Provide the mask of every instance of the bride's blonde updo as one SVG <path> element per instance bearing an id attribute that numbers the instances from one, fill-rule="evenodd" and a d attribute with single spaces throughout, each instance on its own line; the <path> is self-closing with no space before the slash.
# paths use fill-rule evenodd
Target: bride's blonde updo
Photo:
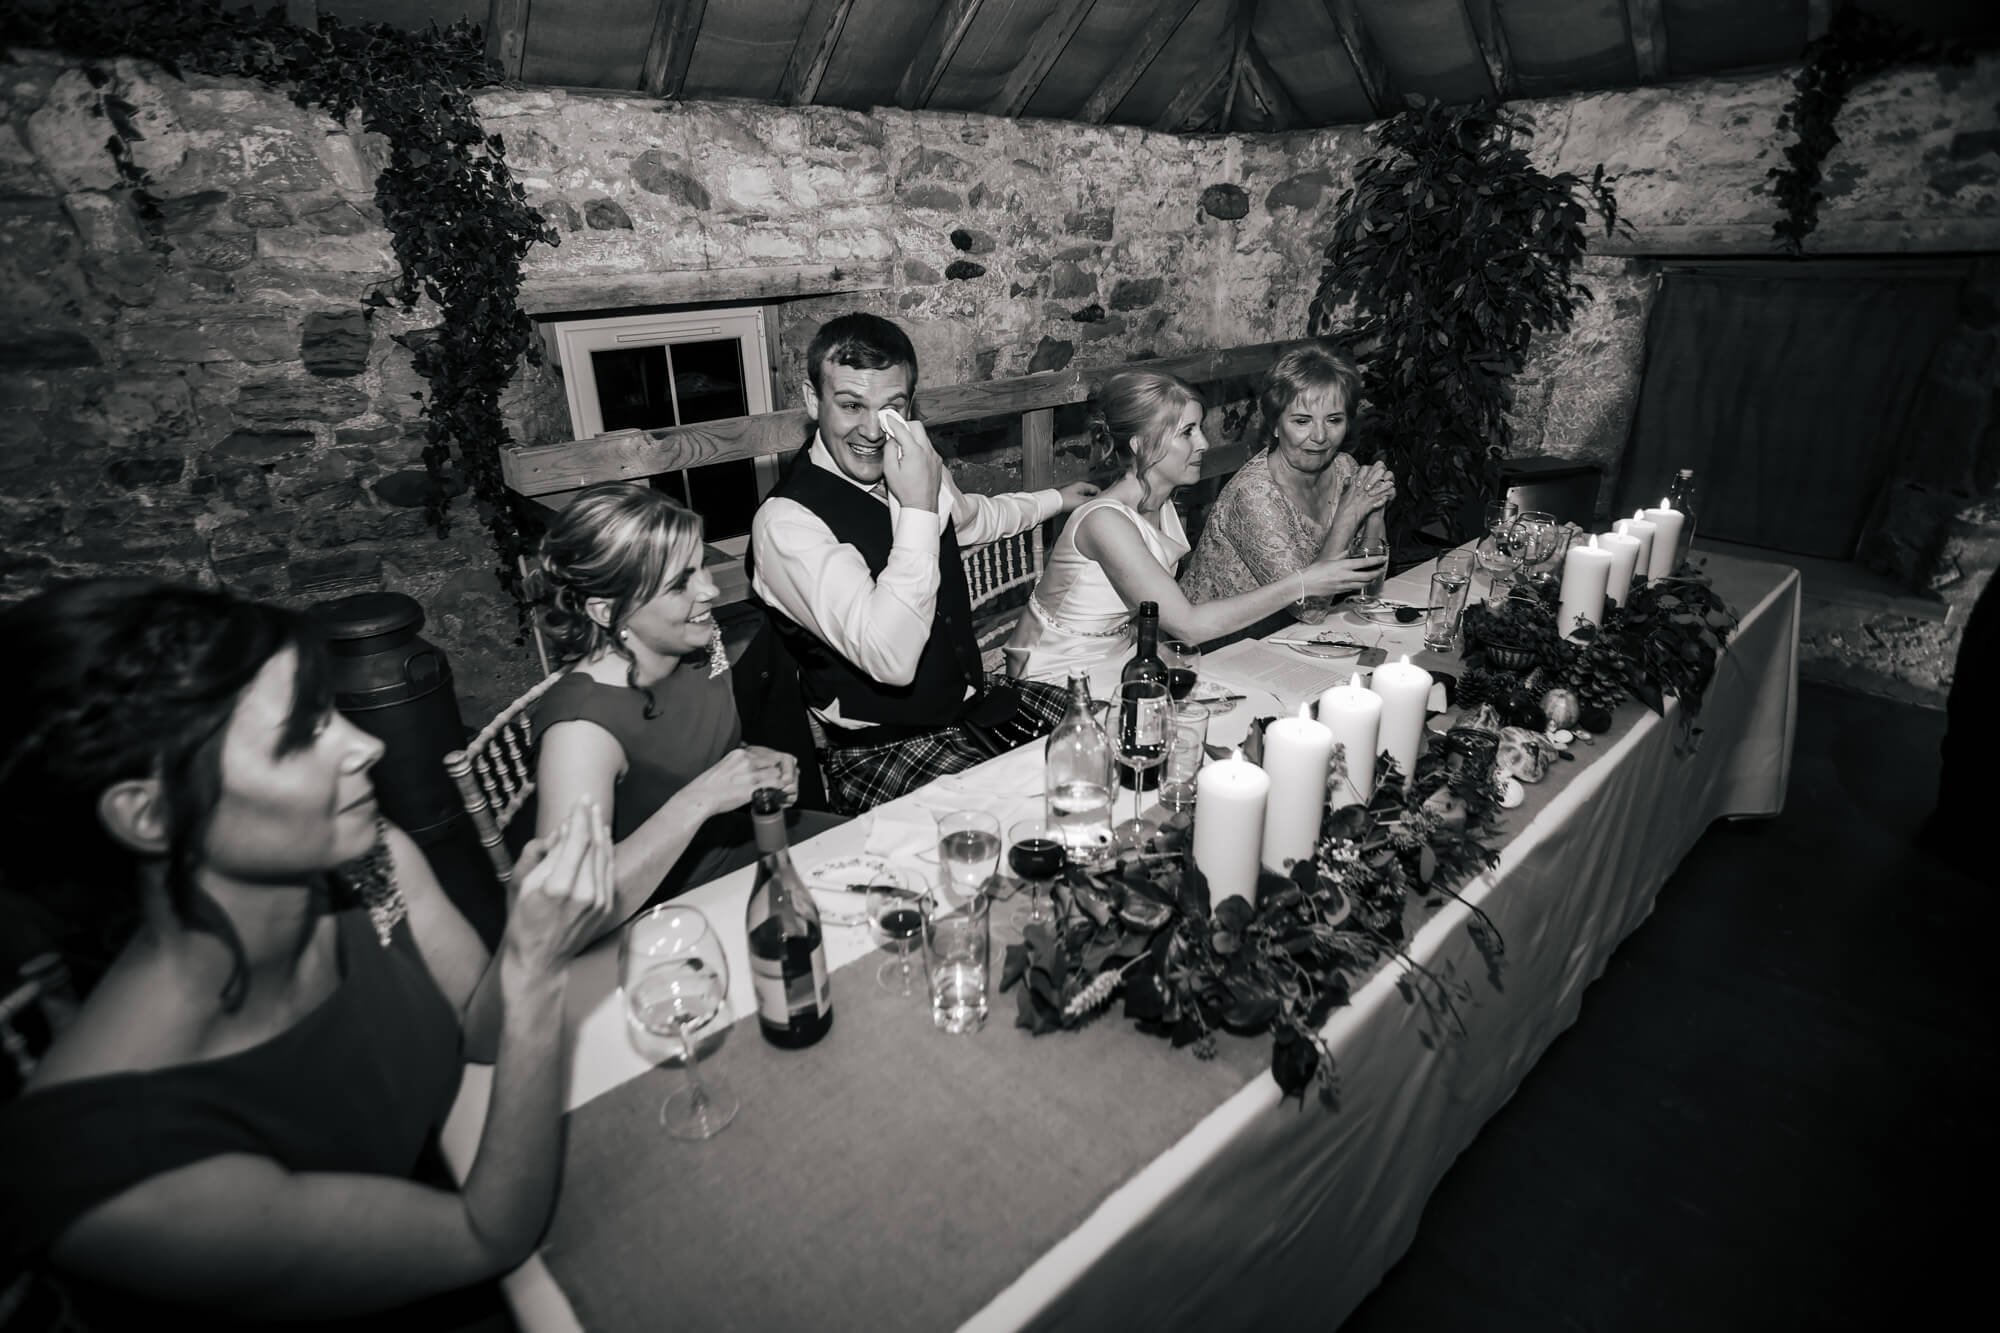
<path id="1" fill-rule="evenodd" d="M 1090 416 L 1093 468 L 1115 463 L 1132 471 L 1141 481 L 1143 507 L 1152 497 L 1147 475 L 1167 447 L 1173 429 L 1186 406 L 1206 407 L 1203 398 L 1193 387 L 1169 373 L 1144 369 L 1122 371 L 1110 377 L 1095 396 Z"/>
<path id="2" fill-rule="evenodd" d="M 551 524 L 529 566 L 525 590 L 538 609 L 551 655 L 565 665 L 607 650 L 633 662 L 619 635 L 630 616 L 702 559 L 702 518 L 664 493 L 637 484 L 614 481 L 584 490 Z M 598 597 L 610 604 L 609 625 L 600 626 L 588 615 L 587 602 Z"/>

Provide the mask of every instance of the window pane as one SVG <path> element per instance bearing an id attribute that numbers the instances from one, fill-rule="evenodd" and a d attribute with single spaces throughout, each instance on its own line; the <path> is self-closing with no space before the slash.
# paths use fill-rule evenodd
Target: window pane
<path id="1" fill-rule="evenodd" d="M 750 531 L 751 521 L 759 501 L 754 461 L 737 460 L 684 471 L 693 507 L 705 520 L 705 538 L 710 541 L 745 535 Z"/>
<path id="2" fill-rule="evenodd" d="M 745 415 L 749 412 L 740 338 L 674 343 L 671 354 L 675 388 L 678 398 L 682 425 Z"/>
<path id="3" fill-rule="evenodd" d="M 596 382 L 603 430 L 650 429 L 675 425 L 666 351 L 662 346 L 597 350 L 590 353 L 592 371 Z"/>

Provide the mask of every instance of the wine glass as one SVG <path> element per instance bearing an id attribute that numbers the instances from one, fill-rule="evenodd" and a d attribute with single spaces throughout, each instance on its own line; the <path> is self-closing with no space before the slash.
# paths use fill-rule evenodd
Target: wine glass
<path id="1" fill-rule="evenodd" d="M 900 885 L 876 883 L 868 887 L 867 915 L 872 935 L 878 946 L 892 949 L 897 956 L 877 969 L 878 983 L 893 994 L 909 996 L 919 993 L 921 976 L 912 964 L 911 945 L 921 937 L 922 919 L 920 895 Z"/>
<path id="2" fill-rule="evenodd" d="M 1381 594 L 1385 585 L 1391 548 L 1387 540 L 1377 541 L 1357 539 L 1351 549 L 1353 556 L 1365 559 L 1379 559 L 1382 563 L 1366 585 L 1350 599 L 1350 608 L 1366 611 L 1378 609 L 1382 606 Z"/>
<path id="3" fill-rule="evenodd" d="M 1168 672 L 1168 685 L 1173 700 L 1177 703 L 1186 699 L 1197 683 L 1201 650 L 1199 644 L 1177 639 L 1169 639 L 1159 644 L 1160 657 Z"/>
<path id="4" fill-rule="evenodd" d="M 660 1123 L 676 1138 L 705 1141 L 730 1124 L 740 1106 L 737 1097 L 717 1079 L 703 1080 L 698 1071 L 702 1030 L 726 1021 L 728 1010 L 728 968 L 724 945 L 702 913 L 693 907 L 669 903 L 650 908 L 633 918 L 621 933 L 619 955 L 621 987 L 630 1018 L 646 1032 L 679 1042 L 686 1086 L 670 1095 L 661 1106 Z"/>
<path id="5" fill-rule="evenodd" d="M 1518 506 L 1511 502 L 1488 505 L 1485 512 L 1486 524 L 1485 534 L 1475 547 L 1474 553 L 1479 565 L 1489 574 L 1489 597 L 1493 594 L 1503 579 L 1510 579 L 1520 565 L 1521 535 L 1517 526 Z"/>
<path id="6" fill-rule="evenodd" d="M 996 816 L 980 811 L 951 811 L 939 819 L 939 853 L 947 884 L 958 899 L 969 899 L 981 892 L 988 879 L 997 871 L 1002 848 L 1000 823 Z"/>
<path id="7" fill-rule="evenodd" d="M 1553 515 L 1543 511 L 1529 511 L 1521 513 L 1515 524 L 1515 530 L 1520 536 L 1519 558 L 1522 566 L 1532 575 L 1540 573 L 1542 567 L 1551 557 L 1556 549 L 1558 526 Z"/>
<path id="8" fill-rule="evenodd" d="M 1140 794 L 1145 774 L 1163 761 L 1173 717 L 1173 702 L 1168 687 L 1159 681 L 1140 680 L 1123 683 L 1118 690 L 1119 719 L 1112 741 L 1120 764 L 1131 772 L 1134 801 L 1132 819 L 1114 830 L 1114 845 L 1142 845 L 1154 829 L 1140 817 Z"/>
<path id="9" fill-rule="evenodd" d="M 1054 916 L 1044 899 L 1055 878 L 1063 869 L 1067 859 L 1064 844 L 1043 818 L 1032 817 L 1017 821 L 1009 827 L 1009 868 L 1029 886 L 1030 896 L 1028 905 L 1015 909 L 1011 919 L 1017 927 L 1054 922 Z"/>

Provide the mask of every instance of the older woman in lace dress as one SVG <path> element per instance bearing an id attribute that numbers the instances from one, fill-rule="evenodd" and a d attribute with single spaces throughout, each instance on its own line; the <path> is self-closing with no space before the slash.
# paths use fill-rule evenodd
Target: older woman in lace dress
<path id="1" fill-rule="evenodd" d="M 1360 380 L 1352 361 L 1316 343 L 1287 353 L 1270 368 L 1259 396 L 1268 448 L 1248 460 L 1218 495 L 1180 584 L 1194 602 L 1214 601 L 1293 578 L 1320 561 L 1346 556 L 1358 536 L 1377 542 L 1385 537 L 1383 510 L 1395 494 L 1394 479 L 1382 464 L 1360 465 L 1343 449 Z M 1289 608 L 1302 621 L 1317 622 L 1327 617 L 1335 598 L 1307 594 Z"/>

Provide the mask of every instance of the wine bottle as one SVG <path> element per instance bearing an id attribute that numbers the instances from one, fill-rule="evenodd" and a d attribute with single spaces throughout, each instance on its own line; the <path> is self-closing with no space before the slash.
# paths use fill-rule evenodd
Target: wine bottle
<path id="1" fill-rule="evenodd" d="M 1678 570 L 1688 559 L 1697 523 L 1699 496 L 1694 469 L 1679 469 L 1667 495 L 1669 505 L 1683 514 L 1683 524 L 1676 548 L 1673 569 Z"/>
<path id="2" fill-rule="evenodd" d="M 1155 683 L 1167 690 L 1170 686 L 1169 674 L 1157 650 L 1158 626 L 1158 603 L 1148 601 L 1140 603 L 1137 616 L 1137 645 L 1134 657 L 1127 662 L 1121 672 L 1121 686 L 1138 682 Z M 1135 790 L 1152 790 L 1158 786 L 1159 767 L 1155 765 L 1136 772 L 1123 774 Z M 1122 706 L 1119 724 L 1127 743 L 1133 741 L 1133 730 L 1141 724 L 1137 709 L 1128 699 Z M 1157 742 L 1164 745 L 1164 735 Z"/>
<path id="3" fill-rule="evenodd" d="M 752 798 L 752 821 L 755 841 L 760 857 L 753 891 L 746 909 L 746 924 L 760 1028 L 766 1039 L 779 1047 L 796 1048 L 812 1045 L 827 1033 L 833 1017 L 823 934 L 816 902 L 804 888 L 789 857 L 782 791 L 761 787 Z"/>
<path id="4" fill-rule="evenodd" d="M 1069 679 L 1070 698 L 1066 714 L 1050 736 L 1045 753 L 1046 819 L 1071 858 L 1085 863 L 1095 859 L 1111 842 L 1111 803 L 1112 757 L 1110 739 L 1097 719 L 1090 696 L 1087 672 L 1073 669 Z"/>

